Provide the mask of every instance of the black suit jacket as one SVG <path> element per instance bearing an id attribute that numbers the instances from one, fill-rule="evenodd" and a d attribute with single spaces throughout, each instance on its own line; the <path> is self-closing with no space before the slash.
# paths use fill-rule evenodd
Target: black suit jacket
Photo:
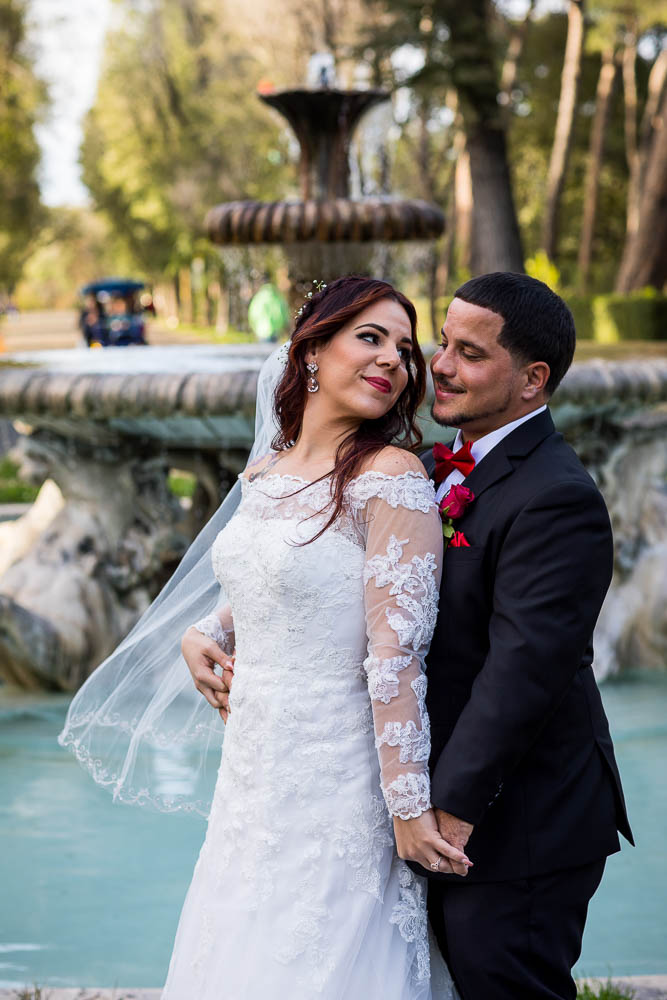
<path id="1" fill-rule="evenodd" d="M 450 548 L 445 552 L 438 621 L 427 661 L 427 702 L 432 728 L 432 802 L 437 806 L 475 825 L 466 851 L 475 864 L 465 882 L 494 881 L 528 877 L 601 859 L 619 849 L 618 829 L 632 842 L 610 731 L 592 669 L 592 633 L 612 575 L 613 546 L 610 523 L 603 498 L 576 455 L 556 431 L 548 410 L 517 427 L 479 463 L 465 481 L 476 497 L 456 526 L 464 533 L 471 547 Z M 422 457 L 430 474 L 434 463 L 429 452 Z M 431 876 L 451 880 L 457 876 Z"/>

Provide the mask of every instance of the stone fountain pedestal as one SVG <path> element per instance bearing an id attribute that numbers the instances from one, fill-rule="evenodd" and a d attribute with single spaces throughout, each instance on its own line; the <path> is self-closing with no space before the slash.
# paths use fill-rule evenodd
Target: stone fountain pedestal
<path id="1" fill-rule="evenodd" d="M 125 636 L 172 573 L 195 535 L 211 516 L 245 464 L 254 433 L 256 375 L 269 348 L 243 349 L 188 348 L 187 361 L 181 348 L 51 352 L 14 357 L 11 367 L 0 369 L 0 414 L 12 417 L 23 432 L 15 449 L 25 477 L 44 485 L 33 508 L 18 521 L 0 526 L 0 541 L 5 540 L 0 563 L 0 678 L 23 688 L 74 690 Z M 197 484 L 192 503 L 186 510 L 168 488 L 168 472 L 173 468 L 193 473 Z"/>

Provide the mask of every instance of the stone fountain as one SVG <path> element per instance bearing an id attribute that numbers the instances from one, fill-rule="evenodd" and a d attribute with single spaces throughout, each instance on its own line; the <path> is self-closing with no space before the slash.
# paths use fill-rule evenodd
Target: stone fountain
<path id="1" fill-rule="evenodd" d="M 25 687 L 74 690 L 127 633 L 175 567 L 193 537 L 214 510 L 245 463 L 253 439 L 256 384 L 260 365 L 270 347 L 129 348 L 100 351 L 77 350 L 15 356 L 0 367 L 0 417 L 9 417 L 22 432 L 18 447 L 24 473 L 45 484 L 33 508 L 17 523 L 0 526 L 0 679 Z M 556 395 L 553 410 L 560 427 L 577 448 L 604 491 L 614 520 L 618 551 L 616 577 L 601 625 L 599 668 L 604 674 L 629 664 L 664 665 L 667 661 L 667 443 L 667 360 L 647 362 L 575 364 Z M 384 91 L 338 91 L 325 77 L 322 88 L 260 95 L 289 121 L 300 143 L 300 200 L 268 203 L 248 201 L 219 205 L 207 215 L 208 235 L 220 247 L 281 244 L 287 255 L 293 289 L 299 298 L 314 278 L 326 280 L 344 272 L 369 270 L 374 244 L 433 239 L 443 231 L 444 219 L 438 207 L 419 201 L 350 198 L 349 146 L 360 116 L 388 98 Z M 185 511 L 167 486 L 171 468 L 192 472 L 198 483 L 191 508 Z M 424 408 L 425 445 L 442 437 L 442 430 L 431 423 Z"/>
<path id="2" fill-rule="evenodd" d="M 436 206 L 417 199 L 377 198 L 354 199 L 350 197 L 350 143 L 357 124 L 368 110 L 388 100 L 390 95 L 381 90 L 340 90 L 326 85 L 320 89 L 299 89 L 259 94 L 264 102 L 281 113 L 291 126 L 300 146 L 299 173 L 300 199 L 266 202 L 245 200 L 218 205 L 207 214 L 206 225 L 210 239 L 221 247 L 242 247 L 280 243 L 286 254 L 294 301 L 301 300 L 314 279 L 327 281 L 344 273 L 370 273 L 373 269 L 373 247 L 407 241 L 430 241 L 442 234 L 445 223 L 443 212 Z"/>
<path id="3" fill-rule="evenodd" d="M 45 484 L 32 510 L 12 526 L 0 526 L 0 574 L 0 678 L 23 687 L 74 690 L 135 623 L 244 464 L 254 435 L 254 406 L 258 371 L 268 347 L 130 348 L 115 352 L 71 351 L 16 357 L 9 367 L 0 368 L 0 417 L 11 417 L 22 432 L 19 447 L 24 470 Z M 665 666 L 667 654 L 667 360 L 616 363 L 597 361 L 575 364 L 560 387 L 552 408 L 557 422 L 601 485 L 611 512 L 617 545 L 616 578 L 604 610 L 598 640 L 598 670 L 608 674 L 628 665 Z M 192 509 L 185 512 L 167 487 L 169 468 L 193 471 L 198 484 Z M 442 437 L 442 430 L 431 423 L 426 405 L 422 414 L 426 444 Z"/>

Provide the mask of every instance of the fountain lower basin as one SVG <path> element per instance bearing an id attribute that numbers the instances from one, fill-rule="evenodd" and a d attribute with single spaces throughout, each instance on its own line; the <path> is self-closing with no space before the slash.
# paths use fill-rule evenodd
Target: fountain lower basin
<path id="1" fill-rule="evenodd" d="M 0 677 L 26 688 L 75 689 L 131 628 L 244 466 L 254 435 L 254 410 L 258 372 L 270 346 L 249 345 L 138 349 L 111 351 L 65 351 L 13 356 L 8 367 L 0 368 L 0 415 L 13 419 L 25 432 L 21 439 L 24 467 L 36 481 L 53 480 L 61 496 L 51 519 L 42 517 L 40 533 L 19 522 L 2 529 L 27 533 L 18 555 L 0 577 Z M 616 574 L 597 632 L 597 671 L 604 676 L 629 665 L 664 667 L 667 654 L 667 359 L 644 361 L 587 361 L 572 366 L 551 406 L 558 427 L 572 443 L 602 489 L 611 514 L 616 540 Z M 167 488 L 169 469 L 185 469 L 196 476 L 197 488 L 191 510 L 186 513 Z M 448 435 L 430 420 L 428 399 L 421 414 L 425 446 Z"/>

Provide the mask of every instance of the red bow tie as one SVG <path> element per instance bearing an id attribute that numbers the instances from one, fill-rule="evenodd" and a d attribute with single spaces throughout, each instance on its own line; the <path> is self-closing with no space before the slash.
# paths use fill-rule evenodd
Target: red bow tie
<path id="1" fill-rule="evenodd" d="M 435 461 L 434 479 L 436 484 L 441 483 L 453 470 L 458 469 L 466 478 L 475 466 L 475 460 L 471 452 L 471 443 L 469 441 L 455 452 L 442 443 L 436 443 L 433 448 L 433 454 Z"/>

